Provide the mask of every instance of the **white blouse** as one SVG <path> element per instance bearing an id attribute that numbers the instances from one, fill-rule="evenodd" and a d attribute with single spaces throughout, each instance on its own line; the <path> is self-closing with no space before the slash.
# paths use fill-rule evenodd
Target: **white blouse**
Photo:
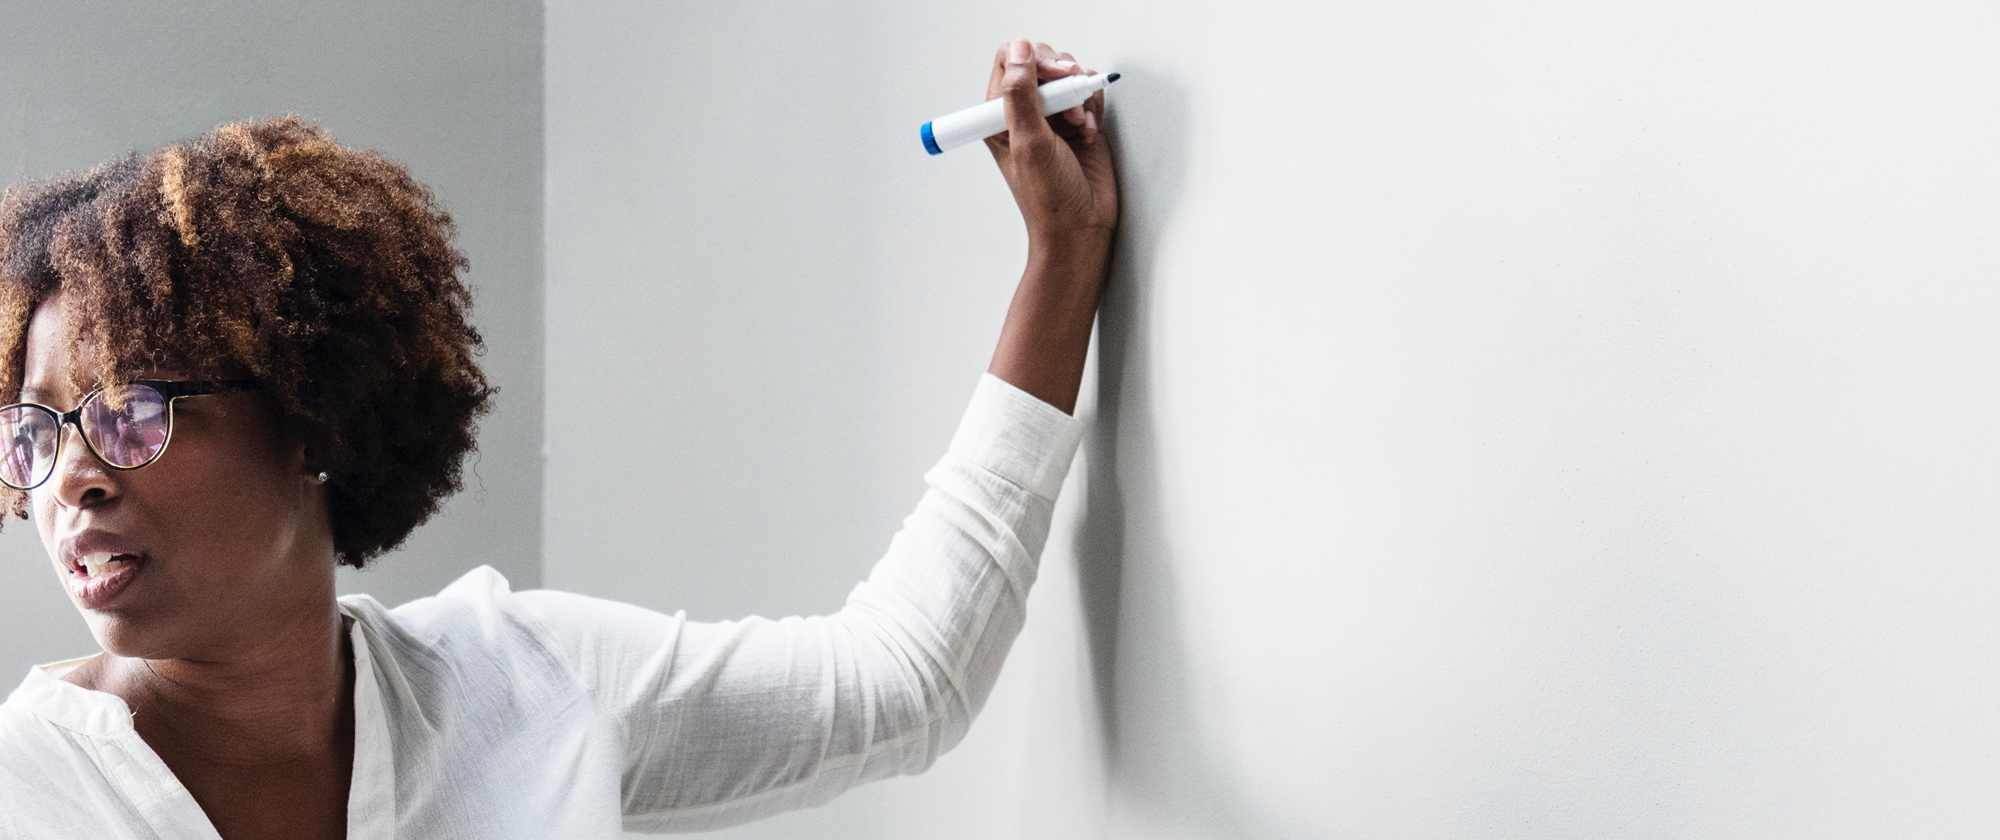
<path id="1" fill-rule="evenodd" d="M 983 378 L 945 457 L 926 477 L 929 489 L 872 571 L 833 616 L 704 624 L 617 603 L 553 591 L 514 592 L 491 567 L 476 568 L 438 594 L 391 610 L 366 595 L 343 597 L 356 663 L 356 745 L 348 814 L 349 838 L 617 838 L 623 830 L 658 832 L 712 829 L 822 802 L 863 781 L 922 771 L 962 737 L 993 686 L 1008 648 L 1020 628 L 1057 493 L 1082 433 L 1078 421 L 989 375 Z M 0 708 L 0 838 L 214 839 L 218 836 L 195 800 L 136 733 L 123 701 L 61 680 L 78 661 L 36 667 Z"/>

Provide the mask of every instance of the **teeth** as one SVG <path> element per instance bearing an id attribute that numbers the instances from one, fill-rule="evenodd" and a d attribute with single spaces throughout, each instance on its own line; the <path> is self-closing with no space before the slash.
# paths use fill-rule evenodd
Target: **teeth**
<path id="1" fill-rule="evenodd" d="M 94 577 L 99 576 L 123 565 L 128 561 L 121 559 L 113 560 L 114 555 L 109 552 L 93 552 L 82 556 L 81 561 L 87 576 Z"/>

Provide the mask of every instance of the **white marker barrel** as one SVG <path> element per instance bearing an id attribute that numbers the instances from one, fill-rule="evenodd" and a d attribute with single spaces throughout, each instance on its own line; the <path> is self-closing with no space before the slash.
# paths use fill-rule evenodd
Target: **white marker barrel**
<path id="1" fill-rule="evenodd" d="M 1004 132 L 1006 128 L 1003 98 L 996 98 L 963 110 L 938 118 L 920 127 L 920 139 L 931 156 L 941 154 L 946 150 Z M 1038 89 L 1042 102 L 1043 116 L 1049 116 L 1082 104 L 1095 92 L 1120 78 L 1118 72 L 1091 76 L 1079 75 L 1069 76 L 1040 85 Z"/>

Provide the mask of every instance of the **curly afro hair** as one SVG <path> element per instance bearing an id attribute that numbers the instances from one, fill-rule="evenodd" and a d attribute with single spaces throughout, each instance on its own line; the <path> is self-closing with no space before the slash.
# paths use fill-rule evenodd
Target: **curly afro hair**
<path id="1" fill-rule="evenodd" d="M 13 402 L 21 393 L 27 325 L 37 304 L 60 291 L 72 312 L 73 382 L 79 392 L 171 368 L 201 379 L 254 377 L 284 432 L 303 442 L 310 467 L 324 471 L 333 538 L 340 562 L 357 568 L 400 543 L 460 486 L 461 462 L 475 447 L 475 427 L 494 394 L 476 360 L 484 345 L 467 319 L 472 297 L 458 276 L 467 261 L 453 245 L 454 221 L 404 167 L 378 154 L 344 147 L 306 120 L 292 117 L 228 124 L 195 139 L 108 163 L 74 178 L 10 188 L 0 199 L 0 401 Z M 28 494 L 0 488 L 0 505 L 19 518 L 28 516 Z"/>

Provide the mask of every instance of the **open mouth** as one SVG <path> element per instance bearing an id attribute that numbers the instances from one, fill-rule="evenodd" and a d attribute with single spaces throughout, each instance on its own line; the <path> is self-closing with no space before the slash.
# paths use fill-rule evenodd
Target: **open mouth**
<path id="1" fill-rule="evenodd" d="M 129 554 L 116 554 L 111 552 L 101 551 L 86 554 L 79 558 L 80 571 L 86 578 L 100 578 L 113 571 L 137 564 L 139 557 Z"/>
<path id="2" fill-rule="evenodd" d="M 145 564 L 145 555 L 102 551 L 80 554 L 71 565 L 71 574 L 68 585 L 78 604 L 86 609 L 97 610 L 110 606 L 119 595 L 126 590 Z"/>

